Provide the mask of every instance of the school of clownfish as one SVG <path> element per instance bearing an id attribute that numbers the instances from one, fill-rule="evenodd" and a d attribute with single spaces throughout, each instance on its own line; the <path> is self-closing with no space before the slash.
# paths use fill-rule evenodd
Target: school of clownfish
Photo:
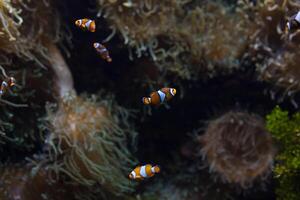
<path id="1" fill-rule="evenodd" d="M 167 88 L 161 88 L 160 90 L 152 92 L 148 97 L 142 97 L 142 104 L 147 105 L 158 106 L 166 102 L 171 100 L 176 94 L 176 88 L 171 88 L 165 87 Z M 143 180 L 152 177 L 156 174 L 160 172 L 160 167 L 157 165 L 145 164 L 147 165 L 138 166 L 129 173 L 128 177 L 133 180 Z M 90 19 L 85 18 L 83 19 L 79 19 L 75 21 L 75 25 L 84 31 L 96 32 L 96 25 L 95 21 Z M 300 11 L 294 15 L 290 18 L 286 24 L 285 32 L 288 33 L 300 30 Z M 99 56 L 104 60 L 108 62 L 112 62 L 112 58 L 110 57 L 108 49 L 102 44 L 98 42 L 94 42 L 93 46 Z M 5 77 L 1 84 L 0 89 L 0 98 L 4 94 L 6 90 L 10 89 L 12 87 L 16 84 L 14 77 L 9 77 L 4 73 L 4 77 Z"/>
<path id="2" fill-rule="evenodd" d="M 148 96 L 150 97 L 144 97 L 143 96 L 142 101 L 144 105 L 148 105 L 159 106 L 159 105 L 172 99 L 176 94 L 176 89 L 174 88 L 161 88 L 160 90 L 153 92 Z M 138 166 L 133 170 L 132 170 L 128 176 L 130 179 L 137 180 L 142 180 L 146 178 L 149 178 L 160 172 L 160 167 L 156 165 L 154 166 L 150 164 L 147 164 L 142 166 Z M 79 28 L 84 31 L 96 32 L 96 25 L 95 21 L 90 19 L 85 18 L 83 19 L 79 19 L 75 21 L 75 25 Z M 102 59 L 107 61 L 108 62 L 112 62 L 112 60 L 107 49 L 103 44 L 96 42 L 92 45 L 96 51 L 100 56 Z"/>

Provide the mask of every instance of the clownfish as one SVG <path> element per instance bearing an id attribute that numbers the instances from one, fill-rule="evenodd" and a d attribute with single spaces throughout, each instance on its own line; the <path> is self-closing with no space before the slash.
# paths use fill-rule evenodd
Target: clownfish
<path id="1" fill-rule="evenodd" d="M 8 81 L 8 85 L 9 87 L 13 87 L 16 83 L 16 81 L 14 77 L 9 77 L 7 83 Z"/>
<path id="2" fill-rule="evenodd" d="M 142 180 L 146 178 L 149 178 L 155 175 L 155 174 L 160 172 L 160 167 L 156 165 L 157 166 L 153 166 L 149 164 L 142 166 L 138 166 L 129 174 L 129 178 L 135 180 Z"/>
<path id="3" fill-rule="evenodd" d="M 15 79 L 13 77 L 9 77 L 8 80 L 2 81 L 0 88 L 0 95 L 1 95 L 6 91 L 8 87 L 13 87 L 15 84 Z"/>
<path id="4" fill-rule="evenodd" d="M 150 94 L 150 97 L 144 97 L 142 98 L 142 102 L 146 105 L 156 105 L 156 106 L 161 104 L 165 102 L 166 101 L 168 101 L 173 98 L 176 94 L 176 89 L 174 88 L 163 88 L 159 90 Z"/>
<path id="5" fill-rule="evenodd" d="M 299 12 L 291 17 L 288 21 L 286 25 L 286 32 L 292 31 L 296 31 L 296 30 L 300 29 L 300 10 Z"/>
<path id="6" fill-rule="evenodd" d="M 95 32 L 96 30 L 96 25 L 95 21 L 90 19 L 84 18 L 85 19 L 80 19 L 75 21 L 75 25 L 85 31 Z"/>
<path id="7" fill-rule="evenodd" d="M 109 52 L 105 46 L 99 43 L 94 43 L 93 45 L 98 54 L 100 55 L 102 59 L 106 60 L 108 62 L 112 62 L 112 60 L 109 54 Z"/>

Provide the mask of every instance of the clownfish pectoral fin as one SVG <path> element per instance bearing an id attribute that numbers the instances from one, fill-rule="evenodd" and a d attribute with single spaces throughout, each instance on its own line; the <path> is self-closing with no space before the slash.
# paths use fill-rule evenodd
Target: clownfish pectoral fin
<path id="1" fill-rule="evenodd" d="M 160 169 L 161 169 L 159 165 L 157 165 L 153 167 L 155 172 L 156 173 L 160 173 Z"/>

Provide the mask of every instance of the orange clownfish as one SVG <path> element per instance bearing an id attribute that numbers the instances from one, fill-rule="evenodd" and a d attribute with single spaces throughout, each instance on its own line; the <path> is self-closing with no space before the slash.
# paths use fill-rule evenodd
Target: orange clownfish
<path id="1" fill-rule="evenodd" d="M 16 81 L 14 77 L 9 77 L 7 82 L 9 87 L 13 87 L 16 83 Z"/>
<path id="2" fill-rule="evenodd" d="M 160 172 L 160 167 L 158 166 L 153 166 L 149 164 L 142 166 L 138 166 L 129 174 L 129 178 L 135 180 L 142 180 L 146 178 L 149 178 L 155 175 L 155 174 Z"/>
<path id="3" fill-rule="evenodd" d="M 96 25 L 95 21 L 90 19 L 84 18 L 85 19 L 80 19 L 75 21 L 75 25 L 85 31 L 95 32 L 96 30 Z"/>
<path id="4" fill-rule="evenodd" d="M 146 105 L 156 105 L 156 106 L 161 104 L 165 102 L 166 101 L 168 101 L 173 98 L 176 94 L 176 89 L 174 88 L 163 88 L 159 90 L 150 94 L 150 97 L 144 97 L 142 98 L 142 102 Z"/>
<path id="5" fill-rule="evenodd" d="M 94 43 L 93 45 L 98 54 L 100 55 L 102 59 L 106 60 L 108 62 L 112 62 L 112 60 L 109 54 L 109 52 L 105 46 L 99 43 Z"/>
<path id="6" fill-rule="evenodd" d="M 6 91 L 8 87 L 13 87 L 15 84 L 15 78 L 11 77 L 9 77 L 8 80 L 2 81 L 0 88 L 0 95 L 1 95 Z"/>

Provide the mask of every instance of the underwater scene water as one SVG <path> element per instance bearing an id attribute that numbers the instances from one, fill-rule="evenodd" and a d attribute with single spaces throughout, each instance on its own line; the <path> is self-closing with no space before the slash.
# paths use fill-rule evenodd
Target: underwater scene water
<path id="1" fill-rule="evenodd" d="M 0 0 L 0 160 L 0 200 L 276 200 L 300 200 L 300 4 L 299 0 L 113 0 Z"/>

